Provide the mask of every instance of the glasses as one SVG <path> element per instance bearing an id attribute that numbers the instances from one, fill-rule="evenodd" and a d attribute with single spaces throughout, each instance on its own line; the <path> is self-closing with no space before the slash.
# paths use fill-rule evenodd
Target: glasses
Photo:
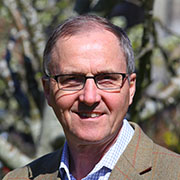
<path id="1" fill-rule="evenodd" d="M 49 76 L 54 79 L 55 79 L 57 83 L 60 90 L 67 91 L 78 91 L 83 89 L 85 85 L 87 79 L 94 79 L 95 83 L 98 89 L 111 91 L 112 90 L 117 90 L 121 89 L 126 78 L 128 77 L 127 74 L 123 73 L 102 73 L 94 76 L 88 76 L 76 74 L 62 74 L 54 76 Z"/>

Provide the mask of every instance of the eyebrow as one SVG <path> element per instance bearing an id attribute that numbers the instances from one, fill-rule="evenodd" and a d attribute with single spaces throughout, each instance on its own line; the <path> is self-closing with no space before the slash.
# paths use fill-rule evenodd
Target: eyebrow
<path id="1" fill-rule="evenodd" d="M 60 74 L 64 75 L 62 74 L 67 75 L 85 75 L 85 74 L 81 72 L 71 71 L 72 72 L 68 71 L 63 71 L 65 72 L 62 72 L 56 75 L 62 75 Z"/>
<path id="2" fill-rule="evenodd" d="M 97 71 L 97 74 L 110 73 L 116 73 L 118 71 L 114 71 L 109 69 L 110 70 L 107 70 Z"/>
<path id="3" fill-rule="evenodd" d="M 59 73 L 62 74 L 73 74 L 82 75 L 86 75 L 86 73 L 82 73 L 84 72 L 78 70 L 76 71 L 72 70 L 74 71 L 70 71 L 66 70 L 68 71 L 64 70 L 66 71 Z M 110 70 L 99 70 L 94 74 L 93 75 L 107 73 L 115 73 L 118 71 L 114 71 L 109 69 Z"/>

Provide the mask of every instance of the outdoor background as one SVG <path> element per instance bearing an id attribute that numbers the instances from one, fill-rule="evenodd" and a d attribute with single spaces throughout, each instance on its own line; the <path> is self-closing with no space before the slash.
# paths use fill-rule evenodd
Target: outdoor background
<path id="1" fill-rule="evenodd" d="M 42 56 L 45 43 L 51 30 L 68 17 L 86 13 L 96 14 L 107 18 L 114 23 L 122 27 L 127 33 L 132 43 L 135 54 L 136 61 L 137 83 L 137 88 L 134 102 L 127 115 L 127 119 L 138 123 L 143 129 L 155 142 L 176 152 L 180 153 L 180 19 L 180 0 L 1 0 L 0 3 L 0 178 L 9 171 L 13 169 L 24 165 L 36 158 L 46 153 L 61 147 L 64 141 L 63 131 L 51 109 L 47 105 L 43 94 L 41 82 L 42 72 L 41 73 Z"/>

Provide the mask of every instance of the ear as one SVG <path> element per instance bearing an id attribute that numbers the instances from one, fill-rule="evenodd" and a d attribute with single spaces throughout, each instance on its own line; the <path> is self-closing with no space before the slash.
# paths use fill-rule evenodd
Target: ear
<path id="1" fill-rule="evenodd" d="M 136 87 L 136 74 L 134 73 L 132 73 L 129 78 L 130 79 L 129 86 L 130 84 L 129 94 L 130 92 L 129 96 L 130 94 L 129 98 L 130 96 L 129 101 L 129 105 L 132 104 L 134 95 L 135 95 Z"/>
<path id="2" fill-rule="evenodd" d="M 50 92 L 51 94 L 50 89 L 50 79 L 46 77 L 42 77 L 41 81 L 42 79 L 42 83 L 44 91 L 45 96 L 47 100 L 49 106 L 51 106 L 50 103 L 51 105 L 50 100 Z"/>

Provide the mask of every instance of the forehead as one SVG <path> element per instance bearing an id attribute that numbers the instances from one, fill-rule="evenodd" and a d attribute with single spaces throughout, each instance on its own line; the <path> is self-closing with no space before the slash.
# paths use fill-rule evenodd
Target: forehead
<path id="1" fill-rule="evenodd" d="M 93 69 L 101 69 L 107 71 L 113 67 L 122 67 L 120 66 L 126 67 L 126 63 L 124 53 L 121 47 L 120 48 L 120 43 L 117 37 L 112 33 L 106 30 L 101 29 L 97 29 L 95 30 L 86 32 L 82 32 L 72 36 L 63 38 L 60 38 L 55 45 L 52 56 L 51 69 L 55 70 L 57 72 L 59 68 L 62 71 L 69 69 L 80 69 L 84 70 L 86 68 L 90 70 L 93 66 Z"/>

